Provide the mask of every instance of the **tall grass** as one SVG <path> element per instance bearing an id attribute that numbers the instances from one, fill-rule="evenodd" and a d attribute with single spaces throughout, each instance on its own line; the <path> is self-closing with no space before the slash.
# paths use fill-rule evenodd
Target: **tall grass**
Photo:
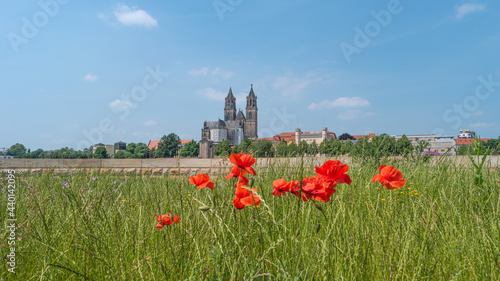
<path id="1" fill-rule="evenodd" d="M 198 190 L 188 182 L 188 176 L 170 176 L 161 177 L 89 173 L 67 174 L 18 175 L 17 203 L 17 244 L 18 266 L 15 275 L 7 271 L 8 265 L 3 262 L 0 279 L 11 280 L 226 280 L 274 279 L 313 280 L 357 279 L 416 280 L 500 280 L 500 174 L 498 168 L 484 171 L 484 185 L 481 189 L 474 185 L 474 172 L 472 168 L 441 161 L 435 164 L 386 160 L 401 171 L 408 180 L 403 188 L 390 191 L 370 181 L 379 170 L 375 164 L 350 164 L 349 174 L 353 181 L 351 185 L 339 184 L 329 203 L 319 203 L 325 215 L 310 201 L 304 203 L 291 195 L 279 197 L 272 196 L 272 181 L 281 178 L 288 180 L 314 175 L 314 163 L 306 162 L 302 168 L 284 163 L 257 168 L 254 186 L 263 200 L 259 206 L 238 210 L 233 206 L 234 190 L 233 183 L 224 179 L 225 175 L 211 176 L 216 184 L 214 192 L 208 189 Z M 156 216 L 168 213 L 180 215 L 181 222 L 156 230 Z M 7 255 L 7 231 L 1 239 L 3 258 Z M 206 213 L 198 209 L 204 205 L 211 207 Z M 8 215 L 3 206 L 0 212 L 2 219 Z M 2 205 L 6 207 L 6 197 L 3 191 Z"/>

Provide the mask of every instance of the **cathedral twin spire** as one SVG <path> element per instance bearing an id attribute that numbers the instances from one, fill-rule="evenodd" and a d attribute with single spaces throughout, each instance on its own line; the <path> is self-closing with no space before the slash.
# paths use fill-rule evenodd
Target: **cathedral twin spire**
<path id="1" fill-rule="evenodd" d="M 227 97 L 225 98 L 224 121 L 231 121 L 236 120 L 238 114 L 238 119 L 241 119 L 243 116 L 243 119 L 252 119 L 251 116 L 248 116 L 248 110 L 257 111 L 257 98 L 253 90 L 253 84 L 251 84 L 251 89 L 247 98 L 247 116 L 246 118 L 240 110 L 237 115 L 236 108 L 236 99 L 233 94 L 231 86 L 230 88 Z M 257 115 L 255 111 L 254 116 Z"/>

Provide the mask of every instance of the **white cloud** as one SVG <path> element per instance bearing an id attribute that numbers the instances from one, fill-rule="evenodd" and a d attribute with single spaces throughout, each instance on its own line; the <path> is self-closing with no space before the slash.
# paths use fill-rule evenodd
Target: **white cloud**
<path id="1" fill-rule="evenodd" d="M 215 76 L 220 76 L 224 79 L 228 79 L 232 77 L 234 74 L 233 72 L 222 70 L 219 68 L 210 69 L 209 67 L 203 67 L 200 69 L 192 69 L 188 71 L 189 76 L 190 75 L 197 76 L 208 76 L 206 75 Z"/>
<path id="2" fill-rule="evenodd" d="M 466 15 L 473 12 L 481 11 L 485 9 L 485 5 L 484 5 L 466 3 L 456 8 L 456 17 L 457 19 L 461 19 Z"/>
<path id="3" fill-rule="evenodd" d="M 286 98 L 298 98 L 307 94 L 308 88 L 313 85 L 317 83 L 329 83 L 333 81 L 332 74 L 318 75 L 314 73 L 309 73 L 302 77 L 287 76 L 283 76 L 275 78 L 271 84 L 274 90 L 278 91 Z"/>
<path id="4" fill-rule="evenodd" d="M 485 113 L 482 111 L 477 111 L 470 114 L 472 116 L 481 116 Z"/>
<path id="5" fill-rule="evenodd" d="M 142 125 L 147 126 L 152 126 L 157 124 L 158 123 L 154 120 L 149 120 L 147 121 Z"/>
<path id="6" fill-rule="evenodd" d="M 143 10 L 137 9 L 134 7 L 131 8 L 125 5 L 121 4 L 114 10 L 114 14 L 117 20 L 124 25 L 133 26 L 131 25 L 143 26 L 149 28 L 158 26 L 157 20 L 156 20 L 146 12 Z"/>
<path id="7" fill-rule="evenodd" d="M 470 127 L 477 128 L 482 128 L 491 127 L 495 125 L 491 123 L 485 123 L 477 122 L 479 123 L 474 123 L 469 125 Z"/>
<path id="8" fill-rule="evenodd" d="M 313 110 L 319 110 L 325 108 L 338 107 L 342 108 L 346 108 L 365 107 L 370 105 L 370 104 L 367 100 L 360 97 L 341 97 L 332 101 L 328 100 L 325 100 L 319 103 L 311 103 L 308 107 L 308 109 Z"/>
<path id="9" fill-rule="evenodd" d="M 133 108 L 137 106 L 133 104 L 129 101 L 125 101 L 120 99 L 113 100 L 115 101 L 110 102 L 109 106 L 112 108 L 117 108 L 124 107 Z"/>
<path id="10" fill-rule="evenodd" d="M 90 73 L 84 76 L 84 80 L 89 82 L 93 82 L 97 81 L 98 78 L 99 77 Z"/>

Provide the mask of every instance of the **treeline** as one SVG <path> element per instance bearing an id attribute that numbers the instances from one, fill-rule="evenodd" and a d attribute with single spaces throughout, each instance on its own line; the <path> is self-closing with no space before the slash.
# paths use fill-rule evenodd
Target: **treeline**
<path id="1" fill-rule="evenodd" d="M 489 155 L 500 155 L 500 135 L 498 139 L 491 139 L 486 142 L 480 140 L 479 142 L 482 149 L 482 151 L 487 151 L 485 150 L 489 149 Z M 467 155 L 468 152 L 472 154 L 473 148 L 473 144 L 469 145 L 464 145 L 460 146 L 457 150 L 457 155 Z"/>
<path id="2" fill-rule="evenodd" d="M 180 137 L 172 133 L 162 137 L 157 149 L 150 150 L 147 144 L 141 142 L 137 143 L 128 143 L 125 150 L 116 151 L 113 158 L 118 159 L 157 158 L 182 157 L 198 157 L 199 153 L 199 143 L 195 141 L 188 143 L 181 147 Z M 76 150 L 66 147 L 56 150 L 47 152 L 40 148 L 34 151 L 27 149 L 23 144 L 17 143 L 6 150 L 5 155 L 12 156 L 16 158 L 47 159 L 106 159 L 111 157 L 106 150 L 106 148 L 101 146 L 96 148 L 95 153 L 92 147 L 86 148 L 82 150 Z"/>
<path id="3" fill-rule="evenodd" d="M 409 139 L 405 136 L 398 140 L 386 134 L 382 134 L 371 138 L 363 137 L 353 144 L 352 138 L 336 139 L 332 138 L 326 139 L 319 145 L 314 142 L 309 144 L 305 141 L 301 141 L 298 145 L 293 142 L 288 143 L 282 140 L 275 148 L 271 140 L 256 140 L 246 139 L 239 145 L 231 146 L 230 142 L 226 140 L 220 143 L 215 150 L 216 156 L 226 156 L 232 153 L 246 153 L 251 154 L 256 157 L 293 157 L 303 155 L 313 155 L 322 154 L 331 156 L 346 155 L 348 154 L 354 157 L 375 156 L 383 157 L 388 156 L 407 155 L 413 153 L 415 149 Z M 423 141 L 417 149 L 424 148 L 429 144 Z"/>

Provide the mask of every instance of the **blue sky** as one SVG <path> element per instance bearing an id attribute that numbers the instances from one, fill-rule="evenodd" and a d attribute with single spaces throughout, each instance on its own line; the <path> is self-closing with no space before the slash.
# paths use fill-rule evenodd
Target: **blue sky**
<path id="1" fill-rule="evenodd" d="M 182 138 L 200 140 L 202 121 L 223 118 L 224 98 L 231 86 L 237 98 L 238 107 L 244 109 L 251 83 L 258 98 L 259 116 L 259 137 L 267 137 L 299 127 L 304 131 L 315 131 L 325 127 L 336 133 L 441 134 L 457 134 L 460 129 L 476 130 L 482 137 L 498 137 L 500 133 L 500 52 L 500 4 L 496 1 L 367 1 L 274 1 L 252 0 L 177 1 L 96 1 L 41 0 L 37 1 L 3 1 L 0 5 L 0 82 L 2 126 L 0 137 L 0 148 L 20 143 L 31 149 L 81 148 L 97 142 L 147 142 L 173 132 Z"/>

